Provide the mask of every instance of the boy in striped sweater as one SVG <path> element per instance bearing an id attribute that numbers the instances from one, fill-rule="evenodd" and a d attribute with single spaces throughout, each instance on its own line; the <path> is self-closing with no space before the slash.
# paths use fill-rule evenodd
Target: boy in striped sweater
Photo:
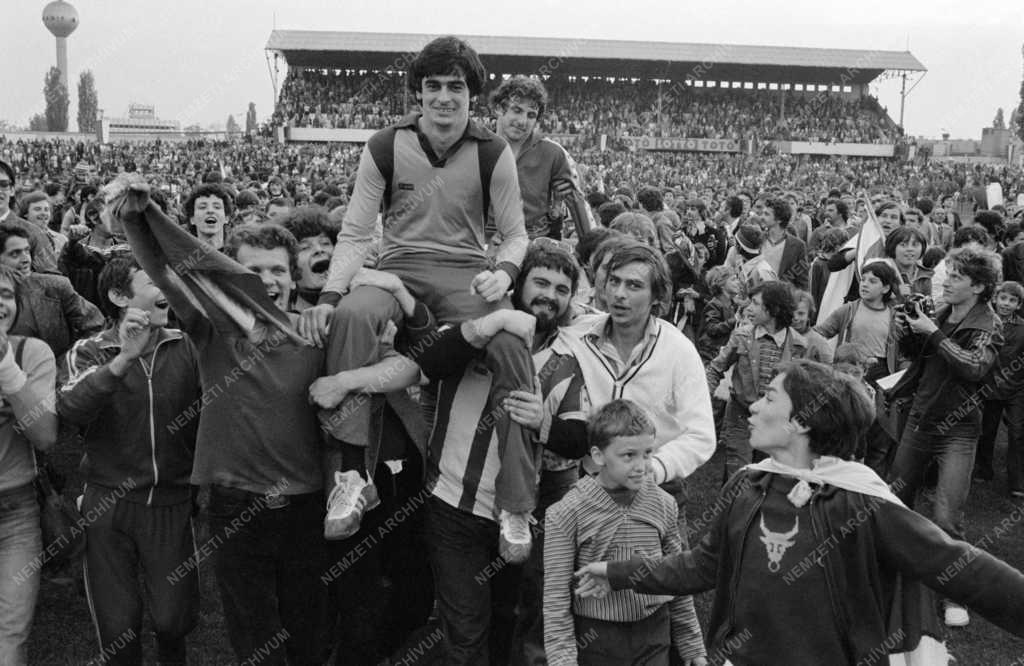
<path id="1" fill-rule="evenodd" d="M 601 470 L 596 476 L 583 478 L 563 499 L 548 509 L 545 524 L 544 563 L 544 641 L 549 665 L 573 664 L 639 663 L 668 666 L 672 645 L 687 666 L 706 665 L 706 654 L 691 597 L 652 596 L 626 591 L 598 599 L 573 598 L 571 586 L 573 571 L 591 562 L 641 553 L 656 557 L 681 552 L 676 500 L 655 484 L 648 467 L 655 448 L 655 428 L 650 417 L 634 402 L 618 398 L 599 409 L 588 424 L 589 452 Z"/>

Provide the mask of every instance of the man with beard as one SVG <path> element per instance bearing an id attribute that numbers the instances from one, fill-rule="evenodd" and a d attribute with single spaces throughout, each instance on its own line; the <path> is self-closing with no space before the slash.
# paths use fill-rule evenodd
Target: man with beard
<path id="1" fill-rule="evenodd" d="M 291 306 L 292 311 L 301 312 L 315 305 L 325 284 L 336 237 L 340 226 L 333 223 L 325 210 L 318 206 L 304 206 L 294 210 L 285 217 L 281 223 L 298 241 L 297 267 L 299 272 L 296 284 L 295 298 Z"/>
<path id="2" fill-rule="evenodd" d="M 699 378 L 704 366 L 695 347 L 677 328 L 659 318 L 672 294 L 667 264 L 657 251 L 640 244 L 631 244 L 612 251 L 603 288 L 609 313 L 582 318 L 575 326 L 563 328 L 544 354 L 535 356 L 544 404 L 538 440 L 544 444 L 547 479 L 542 475 L 538 506 L 546 508 L 561 499 L 579 476 L 579 460 L 588 465 L 586 423 L 590 412 L 621 396 L 646 405 L 657 424 L 656 448 L 649 465 L 655 481 L 680 503 L 679 536 L 687 543 L 684 506 L 686 494 L 682 481 L 710 458 L 715 448 L 715 433 L 708 386 Z M 517 655 L 519 664 L 544 664 L 542 617 L 538 614 L 520 621 L 522 653 Z M 699 626 L 691 599 L 685 600 L 687 632 L 682 650 L 691 664 L 703 663 L 704 651 Z M 522 586 L 523 595 L 534 594 L 533 603 L 541 604 L 540 591 Z"/>
<path id="3" fill-rule="evenodd" d="M 201 240 L 219 251 L 224 247 L 226 222 L 233 212 L 233 200 L 226 190 L 218 184 L 212 183 L 206 183 L 196 188 L 186 202 L 184 208 L 186 216 L 190 221 L 190 225 L 194 230 L 194 234 Z"/>
<path id="4" fill-rule="evenodd" d="M 518 314 L 506 309 L 438 332 L 422 304 L 415 304 L 398 279 L 377 271 L 366 271 L 355 278 L 359 283 L 374 284 L 394 294 L 410 314 L 408 328 L 414 340 L 427 340 L 429 344 L 412 341 L 406 352 L 417 362 L 396 356 L 369 367 L 334 376 L 354 392 L 391 392 L 418 381 L 421 373 L 435 382 L 440 409 L 428 444 L 426 536 L 442 624 L 447 640 L 447 664 L 506 663 L 510 651 L 523 649 L 522 636 L 535 636 L 534 645 L 543 652 L 542 639 L 539 629 L 542 548 L 533 547 L 521 586 L 519 566 L 495 566 L 498 527 L 493 518 L 498 461 L 495 420 L 485 407 L 492 375 L 482 360 L 481 349 L 498 331 L 522 331 L 523 323 L 536 321 L 531 350 L 538 363 L 547 358 L 545 351 L 570 316 L 572 296 L 578 284 L 579 268 L 570 254 L 548 239 L 535 240 L 526 256 L 513 298 Z M 559 499 L 578 478 L 578 450 L 557 449 L 567 458 L 545 450 L 538 512 Z M 531 391 L 513 391 L 504 405 L 512 419 L 538 436 L 542 428 L 542 396 Z M 585 432 L 581 442 L 564 440 L 558 425 L 547 424 L 551 442 L 581 450 L 585 448 Z M 541 388 L 557 385 L 566 378 L 553 367 L 538 378 Z M 519 588 L 521 620 L 515 638 L 511 636 Z M 571 419 L 566 422 L 565 437 L 582 438 Z M 489 565 L 498 571 L 483 585 L 477 579 Z M 576 407 L 563 406 L 561 410 L 576 413 Z M 484 414 L 482 419 L 462 416 Z"/>

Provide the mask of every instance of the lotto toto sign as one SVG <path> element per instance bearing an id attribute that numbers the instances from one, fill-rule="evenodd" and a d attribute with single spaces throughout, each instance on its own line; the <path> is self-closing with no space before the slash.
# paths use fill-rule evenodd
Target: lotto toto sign
<path id="1" fill-rule="evenodd" d="M 632 149 L 639 150 L 676 151 L 711 152 L 740 152 L 739 141 L 724 139 L 669 138 L 645 137 L 625 137 L 624 140 Z"/>

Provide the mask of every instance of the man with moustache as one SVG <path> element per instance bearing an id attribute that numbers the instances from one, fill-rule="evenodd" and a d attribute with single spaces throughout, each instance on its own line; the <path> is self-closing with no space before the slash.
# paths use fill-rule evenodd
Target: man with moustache
<path id="1" fill-rule="evenodd" d="M 482 358 L 481 350 L 497 332 L 523 331 L 523 322 L 535 323 L 531 349 L 536 360 L 546 358 L 545 351 L 571 315 L 570 302 L 578 284 L 579 268 L 570 254 L 551 240 L 536 239 L 526 256 L 513 298 L 517 312 L 503 310 L 438 331 L 422 303 L 415 303 L 399 280 L 374 270 L 356 277 L 356 281 L 368 280 L 395 294 L 409 313 L 410 357 L 391 357 L 371 367 L 340 373 L 335 379 L 353 392 L 392 392 L 419 381 L 421 373 L 432 381 L 444 412 L 437 414 L 427 447 L 427 508 L 425 536 L 437 597 L 441 623 L 446 635 L 446 664 L 507 663 L 510 651 L 522 649 L 519 636 L 511 637 L 519 592 L 532 614 L 521 632 L 533 626 L 540 613 L 541 548 L 534 546 L 521 586 L 519 566 L 502 566 L 482 585 L 477 575 L 498 558 L 497 539 L 498 526 L 493 519 L 498 462 L 497 429 L 485 406 L 492 375 Z M 568 460 L 545 450 L 545 465 L 552 468 L 541 473 L 540 507 L 555 502 L 578 478 L 578 455 Z M 512 419 L 539 438 L 542 428 L 542 395 L 531 391 L 513 391 L 504 405 Z M 538 378 L 541 386 L 562 382 L 563 375 L 552 370 Z M 546 430 L 556 434 L 560 431 L 549 423 Z M 482 419 L 462 416 L 484 414 Z M 430 340 L 431 344 L 419 344 L 416 340 Z M 520 616 L 528 611 L 521 605 Z"/>
<path id="2" fill-rule="evenodd" d="M 659 318 L 671 296 L 671 281 L 662 255 L 645 245 L 631 244 L 614 250 L 609 261 L 604 289 L 609 313 L 584 317 L 574 325 L 559 329 L 556 338 L 534 358 L 544 403 L 538 439 L 545 446 L 538 505 L 540 512 L 560 500 L 579 477 L 580 461 L 587 462 L 586 421 L 591 412 L 618 396 L 633 399 L 648 407 L 657 423 L 657 449 L 651 460 L 652 477 L 682 505 L 686 499 L 682 481 L 710 458 L 716 448 L 709 389 L 700 376 L 703 366 L 696 348 L 682 333 Z M 532 605 L 541 603 L 540 588 L 530 588 L 529 571 L 521 588 L 523 599 L 514 656 L 516 664 L 545 664 L 542 615 Z M 684 647 L 693 664 L 703 663 L 702 639 L 691 599 L 686 600 L 688 633 Z M 680 536 L 687 542 L 685 522 L 680 518 Z"/>

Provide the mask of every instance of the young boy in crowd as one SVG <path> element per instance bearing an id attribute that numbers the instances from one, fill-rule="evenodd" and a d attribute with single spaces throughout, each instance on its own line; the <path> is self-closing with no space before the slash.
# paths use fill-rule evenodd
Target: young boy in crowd
<path id="1" fill-rule="evenodd" d="M 98 335 L 76 342 L 61 369 L 62 388 L 57 396 L 57 410 L 63 421 L 83 428 L 84 450 L 82 469 L 85 485 L 81 508 L 85 514 L 95 511 L 100 516 L 86 525 L 85 584 L 102 653 L 115 652 L 110 664 L 134 664 L 142 661 L 143 595 L 148 597 L 160 663 L 185 663 L 187 635 L 199 620 L 199 578 L 197 568 L 173 573 L 194 555 L 192 473 L 198 421 L 180 417 L 201 401 L 199 355 L 191 340 L 179 330 L 168 328 L 169 301 L 132 257 L 113 257 L 101 271 L 97 282 L 111 324 Z"/>
<path id="2" fill-rule="evenodd" d="M 705 364 L 714 358 L 725 344 L 737 323 L 736 310 L 742 299 L 742 286 L 735 271 L 725 266 L 715 266 L 708 271 L 705 279 L 711 298 L 705 305 L 701 313 L 701 319 L 697 336 L 697 348 L 701 358 Z"/>
<path id="3" fill-rule="evenodd" d="M 694 666 L 706 664 L 703 642 L 691 597 L 649 596 L 627 591 L 602 599 L 572 599 L 572 571 L 614 553 L 626 557 L 636 552 L 655 557 L 681 553 L 681 541 L 677 527 L 677 503 L 669 494 L 657 487 L 647 469 L 655 447 L 655 428 L 648 414 L 631 400 L 618 399 L 606 404 L 595 413 L 587 427 L 591 457 L 600 470 L 596 476 L 583 478 L 564 498 L 548 509 L 545 522 L 544 567 L 544 642 L 549 664 L 627 664 L 668 665 L 673 644 L 684 664 Z"/>
<path id="4" fill-rule="evenodd" d="M 843 229 L 832 228 L 823 232 L 810 269 L 810 292 L 814 300 L 816 311 L 820 306 L 831 272 L 828 266 L 829 259 L 848 239 L 847 232 Z"/>
<path id="5" fill-rule="evenodd" d="M 791 287 L 786 283 L 771 280 L 750 291 L 749 322 L 745 320 L 734 330 L 726 344 L 706 367 L 706 377 L 710 392 L 714 395 L 726 373 L 732 368 L 732 382 L 721 429 L 721 439 L 726 448 L 725 473 L 726 481 L 743 466 L 752 462 L 752 452 L 749 442 L 749 406 L 763 396 L 769 381 L 778 365 L 795 358 L 803 358 L 807 351 L 806 339 L 791 327 L 795 307 Z"/>
<path id="6" fill-rule="evenodd" d="M 859 299 L 842 305 L 812 329 L 826 339 L 836 338 L 837 346 L 849 342 L 859 344 L 868 359 L 868 379 L 875 379 L 896 372 L 898 359 L 894 321 L 897 314 L 894 303 L 901 281 L 895 269 L 886 261 L 871 261 L 862 268 L 859 284 Z"/>
<path id="7" fill-rule="evenodd" d="M 995 363 L 986 378 L 981 389 L 984 396 L 981 433 L 978 440 L 973 479 L 987 481 L 994 479 L 993 458 L 994 444 L 1000 421 L 1005 421 L 1007 429 L 1007 475 L 1010 495 L 1015 498 L 1024 497 L 1024 401 L 1024 371 L 1021 361 L 1024 356 L 1024 321 L 1018 313 L 1024 300 L 1024 286 L 1015 281 L 1006 281 L 999 285 L 993 297 L 993 306 L 1002 323 L 1002 334 L 1005 341 L 999 352 Z"/>
<path id="8" fill-rule="evenodd" d="M 1010 634 L 1024 636 L 1024 575 L 984 551 L 950 537 L 935 524 L 905 506 L 880 477 L 866 467 L 848 460 L 873 417 L 872 403 L 855 380 L 822 364 L 800 359 L 780 368 L 764 397 L 751 406 L 751 444 L 771 457 L 744 469 L 720 494 L 722 509 L 698 546 L 690 551 L 662 558 L 634 557 L 615 562 L 588 562 L 577 571 L 579 604 L 616 595 L 628 589 L 649 594 L 690 594 L 716 589 L 709 630 L 711 655 L 738 666 L 788 664 L 948 663 L 949 655 L 935 637 L 942 636 L 929 587 L 970 606 Z"/>
<path id="9" fill-rule="evenodd" d="M 811 328 L 817 316 L 817 312 L 813 297 L 809 292 L 801 290 L 794 291 L 795 308 L 792 327 L 807 339 L 808 349 L 805 358 L 831 365 L 833 361 L 833 347 L 825 338 Z"/>

